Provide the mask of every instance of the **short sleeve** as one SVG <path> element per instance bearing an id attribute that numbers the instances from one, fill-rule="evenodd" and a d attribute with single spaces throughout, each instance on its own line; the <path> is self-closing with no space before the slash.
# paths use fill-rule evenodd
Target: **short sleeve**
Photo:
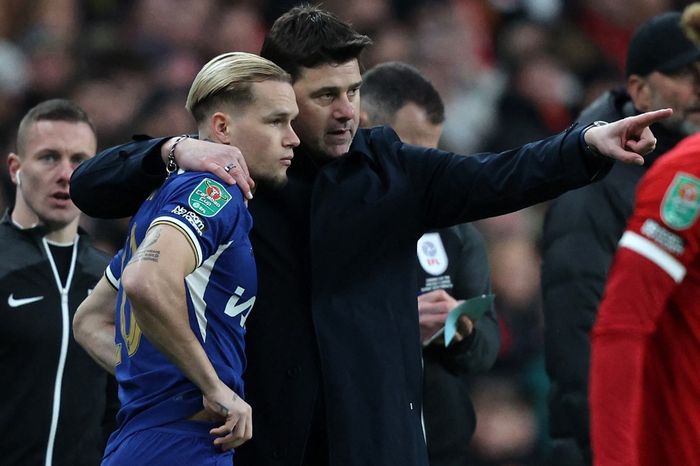
<path id="1" fill-rule="evenodd" d="M 205 174 L 197 173 L 185 173 L 180 175 L 159 192 L 157 202 L 159 207 L 153 216 L 151 226 L 159 224 L 168 224 L 180 230 L 187 238 L 195 254 L 197 266 L 201 265 L 207 258 L 216 253 L 219 247 L 236 240 L 243 235 L 247 235 L 252 225 L 252 221 L 243 200 L 242 194 L 237 186 L 227 186 L 221 181 Z"/>
<path id="2" fill-rule="evenodd" d="M 109 284 L 116 290 L 118 290 L 120 285 L 120 280 L 122 271 L 123 263 L 122 265 L 124 249 L 122 247 L 111 260 L 106 269 L 104 275 Z"/>

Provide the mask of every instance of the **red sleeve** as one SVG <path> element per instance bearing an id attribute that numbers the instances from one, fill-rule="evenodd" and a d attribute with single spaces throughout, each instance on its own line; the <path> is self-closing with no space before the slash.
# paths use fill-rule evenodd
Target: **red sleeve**
<path id="1" fill-rule="evenodd" d="M 633 250 L 621 248 L 616 255 L 610 274 L 605 296 L 600 308 L 592 339 L 590 390 L 591 437 L 595 466 L 636 466 L 638 462 L 637 430 L 643 387 L 642 375 L 644 342 L 664 308 L 664 304 L 677 284 L 670 276 L 660 271 L 657 265 Z"/>

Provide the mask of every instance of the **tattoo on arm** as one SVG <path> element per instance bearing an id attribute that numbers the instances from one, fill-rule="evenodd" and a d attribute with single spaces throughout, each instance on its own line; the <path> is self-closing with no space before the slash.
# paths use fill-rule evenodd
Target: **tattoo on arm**
<path id="1" fill-rule="evenodd" d="M 140 247 L 130 261 L 130 263 L 134 262 L 149 261 L 155 262 L 159 262 L 160 250 L 150 250 L 152 249 L 142 250 Z"/>
<path id="2" fill-rule="evenodd" d="M 129 263 L 145 261 L 159 262 L 160 250 L 151 249 L 149 248 L 156 243 L 160 236 L 160 228 L 156 226 L 148 232 L 141 245 L 140 245 Z"/>
<path id="3" fill-rule="evenodd" d="M 139 248 L 144 248 L 144 249 L 148 248 L 154 244 L 158 240 L 160 236 L 160 227 L 156 226 L 148 231 L 148 232 L 142 243 Z"/>
<path id="4" fill-rule="evenodd" d="M 215 402 L 218 408 L 219 413 L 222 415 L 227 417 L 229 413 L 229 409 L 225 406 L 218 402 Z M 233 393 L 232 401 L 234 401 L 238 400 L 238 395 L 235 393 Z"/>
<path id="5" fill-rule="evenodd" d="M 229 412 L 228 408 L 218 402 L 214 402 L 217 406 L 220 414 L 224 416 L 228 416 Z"/>

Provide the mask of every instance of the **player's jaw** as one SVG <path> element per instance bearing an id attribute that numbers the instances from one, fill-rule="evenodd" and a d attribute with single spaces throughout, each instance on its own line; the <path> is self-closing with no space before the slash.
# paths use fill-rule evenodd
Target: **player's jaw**
<path id="1" fill-rule="evenodd" d="M 272 188 L 278 189 L 287 184 L 287 169 L 291 166 L 294 153 L 290 150 L 280 154 L 276 154 L 270 157 L 266 157 L 264 162 L 249 164 L 251 175 L 256 182 L 256 184 Z"/>

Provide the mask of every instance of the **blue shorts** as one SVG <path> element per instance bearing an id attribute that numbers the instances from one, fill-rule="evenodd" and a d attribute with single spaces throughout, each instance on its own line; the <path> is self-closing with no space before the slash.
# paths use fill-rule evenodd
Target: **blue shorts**
<path id="1" fill-rule="evenodd" d="M 218 447 L 213 445 L 214 436 L 208 434 L 212 424 L 193 421 L 178 421 L 167 425 L 151 428 L 137 432 L 128 436 L 107 456 L 103 458 L 101 466 L 110 466 L 233 466 L 233 451 L 222 452 Z"/>

